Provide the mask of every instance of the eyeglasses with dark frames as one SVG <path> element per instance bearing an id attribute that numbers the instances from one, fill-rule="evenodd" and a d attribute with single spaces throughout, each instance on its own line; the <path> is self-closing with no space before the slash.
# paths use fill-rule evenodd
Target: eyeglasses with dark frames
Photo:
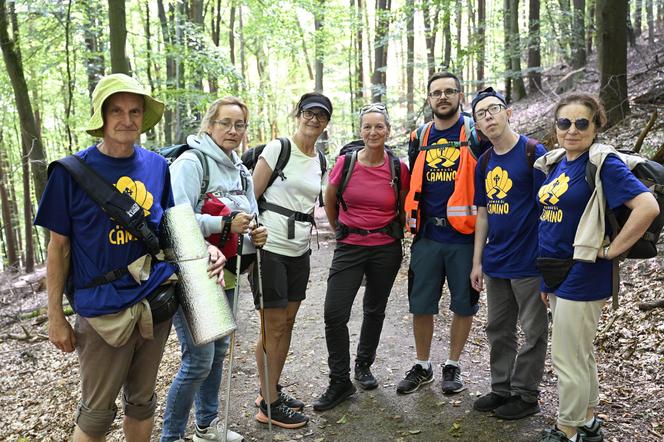
<path id="1" fill-rule="evenodd" d="M 490 105 L 485 109 L 475 110 L 475 119 L 476 121 L 484 119 L 488 112 L 488 114 L 493 116 L 498 114 L 502 109 L 506 109 L 505 105 L 499 103 L 495 103 Z"/>
<path id="2" fill-rule="evenodd" d="M 558 118 L 555 124 L 558 129 L 564 131 L 569 130 L 573 124 L 576 128 L 576 129 L 580 131 L 584 131 L 588 129 L 591 121 L 585 118 L 576 119 L 574 122 L 567 118 Z"/>
<path id="3" fill-rule="evenodd" d="M 462 92 L 458 89 L 452 88 L 447 88 L 443 90 L 438 90 L 432 91 L 427 95 L 431 98 L 434 98 L 439 99 L 444 95 L 447 97 L 451 97 L 456 95 Z"/>
<path id="4" fill-rule="evenodd" d="M 311 120 L 315 117 L 318 122 L 325 123 L 329 121 L 329 117 L 326 112 L 322 111 L 318 112 L 314 112 L 310 110 L 305 110 L 301 112 L 301 116 L 305 119 L 307 120 Z"/>

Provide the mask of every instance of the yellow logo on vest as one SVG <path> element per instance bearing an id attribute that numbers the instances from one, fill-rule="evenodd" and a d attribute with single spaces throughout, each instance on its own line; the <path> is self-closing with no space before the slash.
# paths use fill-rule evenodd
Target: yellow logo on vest
<path id="1" fill-rule="evenodd" d="M 140 181 L 135 181 L 129 177 L 124 176 L 119 178 L 115 186 L 120 192 L 129 194 L 142 208 L 146 217 L 150 214 L 149 210 L 153 204 L 153 196 L 146 188 L 144 183 Z M 108 234 L 109 242 L 114 245 L 123 245 L 138 239 L 120 225 L 116 225 Z"/>
<path id="2" fill-rule="evenodd" d="M 563 194 L 568 190 L 570 178 L 564 173 L 563 173 L 551 182 L 541 187 L 538 193 L 538 198 L 540 202 L 544 207 L 540 219 L 542 221 L 556 223 L 562 222 L 563 216 L 563 211 L 556 206 Z"/>
<path id="3" fill-rule="evenodd" d="M 495 201 L 487 201 L 487 213 L 500 215 L 509 213 L 509 203 L 502 201 L 507 195 L 513 184 L 507 171 L 498 166 L 497 166 L 488 173 L 485 181 L 485 186 L 487 194 L 487 198 Z"/>
<path id="4" fill-rule="evenodd" d="M 456 164 L 460 156 L 460 151 L 458 148 L 451 146 L 440 148 L 434 148 L 427 150 L 425 159 L 430 169 L 426 173 L 426 179 L 430 182 L 454 181 L 456 176 L 456 170 L 448 170 Z M 434 144 L 448 144 L 449 142 L 445 138 L 441 138 Z"/>

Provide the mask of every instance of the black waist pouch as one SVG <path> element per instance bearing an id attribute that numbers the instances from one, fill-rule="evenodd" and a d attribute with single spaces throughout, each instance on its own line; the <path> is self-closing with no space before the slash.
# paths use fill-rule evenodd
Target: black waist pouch
<path id="1" fill-rule="evenodd" d="M 158 324 L 171 319 L 176 312 L 179 306 L 179 301 L 176 288 L 176 284 L 168 284 L 159 286 L 151 293 L 146 298 L 149 303 L 151 309 L 153 324 Z"/>
<path id="2" fill-rule="evenodd" d="M 572 258 L 564 259 L 541 257 L 536 258 L 536 267 L 540 272 L 546 285 L 551 289 L 554 289 L 561 285 L 566 278 L 575 261 Z"/>

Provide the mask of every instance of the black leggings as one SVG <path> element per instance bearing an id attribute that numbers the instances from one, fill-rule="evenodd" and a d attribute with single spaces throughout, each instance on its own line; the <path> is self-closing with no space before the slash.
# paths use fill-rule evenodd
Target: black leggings
<path id="1" fill-rule="evenodd" d="M 370 364 L 374 361 L 381 334 L 387 301 L 402 260 L 402 252 L 400 240 L 389 244 L 380 246 L 363 246 L 338 243 L 336 247 L 328 278 L 324 312 L 326 341 L 329 355 L 328 360 L 331 380 L 340 381 L 350 380 L 349 332 L 347 326 L 355 297 L 362 282 L 363 276 L 366 275 L 366 285 L 363 302 L 363 319 L 357 351 L 356 361 Z"/>

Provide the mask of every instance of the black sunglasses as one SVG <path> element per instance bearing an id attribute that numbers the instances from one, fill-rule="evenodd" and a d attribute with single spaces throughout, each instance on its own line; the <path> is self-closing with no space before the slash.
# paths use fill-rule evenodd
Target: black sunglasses
<path id="1" fill-rule="evenodd" d="M 561 130 L 569 130 L 573 123 L 577 130 L 584 131 L 589 128 L 590 122 L 588 119 L 584 118 L 576 119 L 574 122 L 567 118 L 558 118 L 555 123 L 557 128 Z"/>

